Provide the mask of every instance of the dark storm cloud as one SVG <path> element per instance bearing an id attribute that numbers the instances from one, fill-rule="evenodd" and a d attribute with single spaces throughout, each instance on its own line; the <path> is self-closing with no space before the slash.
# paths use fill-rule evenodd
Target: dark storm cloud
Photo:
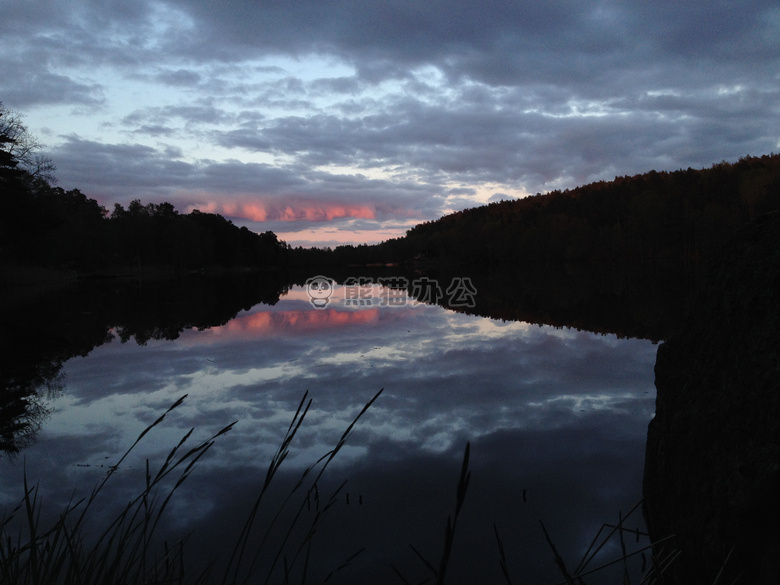
<path id="1" fill-rule="evenodd" d="M 258 163 L 245 163 L 237 160 L 186 162 L 177 159 L 180 155 L 176 148 L 157 149 L 139 144 L 106 144 L 70 136 L 64 145 L 51 152 L 59 167 L 66 170 L 60 173 L 61 181 L 67 185 L 75 185 L 109 207 L 116 199 L 127 202 L 137 198 L 144 202 L 166 200 L 175 204 L 181 213 L 193 208 L 216 212 L 239 219 L 247 216 L 243 207 L 262 204 L 269 221 L 284 219 L 284 223 L 263 226 L 263 230 L 292 229 L 296 227 L 291 217 L 282 217 L 290 206 L 301 211 L 301 221 L 311 216 L 305 212 L 321 202 L 326 217 L 331 206 L 368 206 L 376 219 L 387 220 L 397 217 L 423 218 L 437 213 L 436 196 L 437 187 L 428 187 L 411 181 L 406 183 L 372 179 L 359 175 L 342 175 L 311 171 L 306 168 L 276 166 Z M 221 193 L 226 195 L 233 206 L 214 206 Z M 159 133 L 167 135 L 170 129 L 159 127 Z"/>
<path id="2" fill-rule="evenodd" d="M 152 45 L 149 33 L 157 23 L 158 14 L 153 3 L 143 2 L 126 3 L 117 1 L 103 2 L 86 1 L 65 3 L 48 0 L 34 2 L 8 2 L 2 7 L 3 19 L 3 32 L 14 52 L 26 51 L 29 57 L 23 69 L 17 72 L 17 76 L 42 67 L 54 71 L 64 68 L 87 67 L 85 73 L 97 66 L 113 66 L 132 67 L 142 63 L 151 63 L 157 48 Z M 175 40 L 172 34 L 167 42 Z"/>
<path id="3" fill-rule="evenodd" d="M 329 112 L 248 122 L 234 130 L 213 132 L 214 140 L 222 146 L 292 156 L 305 165 L 356 165 L 363 168 L 410 168 L 410 172 L 430 182 L 439 182 L 448 177 L 461 182 L 505 181 L 524 186 L 531 192 L 544 191 L 560 176 L 575 183 L 644 171 L 643 167 L 682 168 L 717 161 L 724 142 L 742 145 L 744 153 L 768 150 L 774 139 L 762 132 L 761 111 L 771 111 L 773 93 L 755 90 L 731 100 L 716 96 L 638 96 L 628 99 L 614 99 L 603 105 L 556 103 L 541 96 L 528 96 L 518 89 L 492 96 L 487 87 L 460 90 L 451 100 L 430 104 L 411 97 L 390 102 L 364 116 L 344 118 Z M 628 139 L 632 148 L 623 148 Z"/>
<path id="4" fill-rule="evenodd" d="M 69 186 L 77 186 L 94 197 L 107 203 L 106 199 L 120 197 L 127 199 L 157 197 L 169 195 L 173 188 L 190 183 L 192 177 L 193 165 L 170 158 L 170 152 L 165 156 L 159 150 L 140 144 L 108 144 L 82 139 L 76 136 L 70 136 L 62 146 L 52 151 L 52 156 L 56 158 L 58 166 L 64 169 L 60 174 L 64 183 Z"/>
<path id="5" fill-rule="evenodd" d="M 145 55 L 149 45 L 140 41 L 130 46 L 109 39 L 135 39 L 154 25 L 153 18 L 165 7 L 176 7 L 186 18 L 170 18 L 180 25 L 163 41 L 165 48 L 192 62 L 241 61 L 262 52 L 298 56 L 314 53 L 331 54 L 351 63 L 372 80 L 408 76 L 404 71 L 424 65 L 438 66 L 453 80 L 466 78 L 497 86 L 554 86 L 584 97 L 610 96 L 657 86 L 662 80 L 675 87 L 700 86 L 703 80 L 734 83 L 757 81 L 755 74 L 764 71 L 768 83 L 776 74 L 775 61 L 778 47 L 776 6 L 770 2 L 727 3 L 695 2 L 684 3 L 568 2 L 521 3 L 502 1 L 474 4 L 465 0 L 419 3 L 403 0 L 359 7 L 346 1 L 277 3 L 242 0 L 223 7 L 210 0 L 161 4 L 134 3 L 132 9 L 126 5 L 71 3 L 66 8 L 57 3 L 27 2 L 25 10 L 12 10 L 7 29 L 43 34 L 54 27 L 53 16 L 62 32 L 55 41 L 92 59 L 90 52 Z M 105 40 L 98 48 L 76 36 L 80 32 L 92 40 Z"/>
<path id="6" fill-rule="evenodd" d="M 3 88 L 3 99 L 5 103 L 31 106 L 65 104 L 92 107 L 98 106 L 105 103 L 102 86 L 94 83 L 85 84 L 64 75 L 45 71 L 43 72 L 31 72 L 12 87 Z M 17 77 L 16 72 L 28 66 L 25 62 L 0 62 L 0 77 Z"/>
<path id="7" fill-rule="evenodd" d="M 440 66 L 454 78 L 464 76 L 499 86 L 534 83 L 577 84 L 590 79 L 591 91 L 599 94 L 600 79 L 620 80 L 613 73 L 631 74 L 637 80 L 642 78 L 641 68 L 660 76 L 663 70 L 686 64 L 716 64 L 727 71 L 739 63 L 751 63 L 754 70 L 773 63 L 777 47 L 777 8 L 772 2 L 714 3 L 699 0 L 682 5 L 676 2 L 514 2 L 500 0 L 476 4 L 464 0 L 421 3 L 402 0 L 358 7 L 348 1 L 279 3 L 244 0 L 232 4 L 232 10 L 217 9 L 213 0 L 177 4 L 198 23 L 200 34 L 215 45 L 230 48 L 242 59 L 246 52 L 258 49 L 296 55 L 311 53 L 333 53 L 357 65 L 359 70 L 387 77 L 403 76 L 402 71 L 426 64 Z"/>
<path id="8" fill-rule="evenodd" d="M 221 124 L 234 122 L 236 116 L 231 116 L 223 110 L 217 108 L 210 104 L 199 104 L 183 106 L 170 106 L 138 110 L 120 120 L 122 125 L 132 127 L 142 123 L 159 123 L 168 121 L 181 120 L 187 125 Z"/>
<path id="9" fill-rule="evenodd" d="M 189 87 L 198 85 L 202 80 L 202 76 L 196 72 L 191 71 L 184 69 L 176 69 L 178 70 L 166 71 L 162 71 L 155 76 L 156 80 L 164 84 Z"/>

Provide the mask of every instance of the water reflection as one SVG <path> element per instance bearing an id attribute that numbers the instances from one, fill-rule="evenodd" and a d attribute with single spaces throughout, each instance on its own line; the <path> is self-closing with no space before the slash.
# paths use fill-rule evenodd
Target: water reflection
<path id="1" fill-rule="evenodd" d="M 236 323 L 236 314 L 260 303 L 273 306 L 283 293 L 288 300 L 310 301 L 303 287 L 291 292 L 289 282 L 305 283 L 307 277 L 273 274 L 236 275 L 216 279 L 191 277 L 161 281 L 86 283 L 56 291 L 16 289 L 0 291 L 0 350 L 5 359 L 0 372 L 0 432 L 3 452 L 14 453 L 33 438 L 46 410 L 38 407 L 37 395 L 56 390 L 63 362 L 75 356 L 81 356 L 114 339 L 142 344 L 161 339 L 177 339 L 188 328 L 209 329 L 229 323 L 231 327 L 265 327 L 270 331 L 280 332 L 279 319 L 309 319 L 311 328 L 324 321 L 377 318 L 376 312 L 347 313 L 339 310 L 321 315 L 299 306 L 300 312 L 282 316 L 264 312 L 255 313 L 256 324 Z M 575 327 L 590 331 L 657 340 L 667 337 L 681 313 L 690 283 L 664 275 L 642 273 L 598 274 L 573 267 L 547 267 L 507 275 L 470 273 L 467 277 L 477 290 L 475 306 L 457 307 L 459 311 L 501 320 Z M 374 282 L 399 276 L 385 269 L 363 269 L 357 278 L 354 273 L 334 274 L 336 282 L 345 283 L 349 278 Z M 442 286 L 466 275 L 434 274 L 423 277 Z M 400 278 L 409 282 L 408 298 L 414 300 L 415 284 L 421 275 L 408 273 Z M 295 331 L 305 330 L 300 323 Z"/>
<path id="2" fill-rule="evenodd" d="M 294 475 L 332 447 L 366 400 L 382 387 L 386 391 L 361 422 L 327 479 L 334 486 L 346 477 L 350 503 L 342 499 L 313 551 L 315 566 L 332 568 L 332 561 L 365 546 L 367 551 L 346 582 L 398 582 L 390 564 L 414 580 L 426 571 L 408 544 L 435 559 L 440 552 L 444 522 L 452 506 L 463 445 L 471 440 L 473 479 L 456 542 L 452 583 L 499 582 L 501 578 L 492 523 L 500 529 L 513 575 L 532 582 L 556 582 L 557 570 L 537 520 L 543 518 L 562 554 L 576 564 L 602 522 L 612 521 L 639 501 L 646 427 L 654 409 L 653 368 L 656 346 L 650 341 L 474 316 L 420 303 L 391 307 L 349 308 L 336 301 L 325 310 L 313 309 L 300 286 L 267 302 L 244 307 L 231 319 L 218 316 L 208 327 L 205 320 L 171 319 L 166 327 L 143 328 L 142 344 L 107 342 L 63 364 L 68 389 L 50 405 L 55 409 L 25 454 L 28 475 L 40 478 L 46 499 L 55 507 L 69 498 L 74 488 L 88 489 L 135 437 L 176 399 L 187 393 L 186 402 L 146 439 L 123 468 L 114 496 L 120 501 L 143 483 L 145 458 L 160 461 L 191 427 L 203 438 L 238 419 L 235 430 L 221 438 L 172 505 L 170 531 L 187 531 L 196 521 L 209 527 L 192 535 L 191 546 L 212 552 L 240 525 L 266 466 L 306 389 L 315 401 L 285 467 L 285 477 Z M 0 481 L 0 492 L 6 504 L 18 496 L 23 466 L 5 461 Z M 121 339 L 128 326 L 116 320 L 110 332 Z"/>

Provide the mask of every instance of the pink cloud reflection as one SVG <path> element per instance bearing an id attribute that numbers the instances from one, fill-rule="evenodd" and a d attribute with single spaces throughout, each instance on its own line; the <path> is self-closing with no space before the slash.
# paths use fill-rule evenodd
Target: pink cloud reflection
<path id="1" fill-rule="evenodd" d="M 238 316 L 225 325 L 211 328 L 187 337 L 186 342 L 192 345 L 206 344 L 220 342 L 248 340 L 276 336 L 324 334 L 329 330 L 351 326 L 375 323 L 379 320 L 379 308 L 367 308 L 362 310 L 348 311 L 339 311 L 334 309 L 277 311 L 259 311 Z"/>

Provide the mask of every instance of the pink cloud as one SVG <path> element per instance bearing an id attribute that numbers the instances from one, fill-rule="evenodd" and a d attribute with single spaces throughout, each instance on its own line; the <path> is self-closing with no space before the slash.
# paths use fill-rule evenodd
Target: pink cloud
<path id="1" fill-rule="evenodd" d="M 257 222 L 270 221 L 297 221 L 324 222 L 344 218 L 369 219 L 376 219 L 376 210 L 374 206 L 369 204 L 346 204 L 334 202 L 319 202 L 303 200 L 282 203 L 273 201 L 249 200 L 216 201 L 212 199 L 203 204 L 192 204 L 186 207 L 188 212 L 197 209 L 203 212 L 220 214 L 228 217 L 244 219 Z"/>

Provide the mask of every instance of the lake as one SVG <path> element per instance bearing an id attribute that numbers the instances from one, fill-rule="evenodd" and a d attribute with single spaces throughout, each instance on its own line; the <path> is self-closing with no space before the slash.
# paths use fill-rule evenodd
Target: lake
<path id="1" fill-rule="evenodd" d="M 215 308 L 227 296 L 187 291 L 158 302 L 128 300 L 116 284 L 99 289 L 123 316 L 101 320 L 88 295 L 79 293 L 71 317 L 40 318 L 30 348 L 55 344 L 77 321 L 92 333 L 70 333 L 78 350 L 52 352 L 63 364 L 48 381 L 50 392 L 38 390 L 39 426 L 18 454 L 0 459 L 0 501 L 7 510 L 22 498 L 24 474 L 38 486 L 48 514 L 54 515 L 75 495 L 84 497 L 145 429 L 183 395 L 187 398 L 146 435 L 112 475 L 96 508 L 97 522 L 144 489 L 147 459 L 153 474 L 189 429 L 194 429 L 183 450 L 238 420 L 234 427 L 216 440 L 172 498 L 159 534 L 170 542 L 189 534 L 184 557 L 193 569 L 213 557 L 227 559 L 261 485 L 271 460 L 306 392 L 312 403 L 263 504 L 258 524 L 265 524 L 304 469 L 332 448 L 366 403 L 383 388 L 318 482 L 316 496 L 299 489 L 292 503 L 303 506 L 301 525 L 311 521 L 342 483 L 310 544 L 309 579 L 316 583 L 359 550 L 365 550 L 337 573 L 332 582 L 375 583 L 419 582 L 433 575 L 421 557 L 438 567 L 448 517 L 455 512 L 456 493 L 466 444 L 470 444 L 470 481 L 456 527 L 447 583 L 503 583 L 499 536 L 511 582 L 558 583 L 564 580 L 542 526 L 572 573 L 605 523 L 613 526 L 640 502 L 647 426 L 655 411 L 654 366 L 658 341 L 478 315 L 467 302 L 494 294 L 475 279 L 456 311 L 431 302 L 367 277 L 358 288 L 341 279 L 319 300 L 305 284 L 278 286 L 279 295 L 250 295 L 235 300 L 237 308 L 204 320 L 190 316 L 159 325 L 191 305 Z M 590 576 L 588 583 L 617 583 L 627 569 L 636 583 L 651 555 L 647 552 Z M 593 568 L 621 557 L 621 539 L 615 533 L 586 567 Z M 264 545 L 258 561 L 267 568 L 283 530 Z M 648 545 L 647 537 L 623 533 L 628 553 Z M 640 508 L 624 523 L 627 529 L 644 531 Z M 40 312 L 60 316 L 62 311 L 44 307 L 60 301 L 39 301 Z M 283 582 L 280 560 L 271 582 Z M 445 296 L 453 279 L 438 282 Z M 288 560 L 298 544 L 289 542 Z M 292 522 L 284 513 L 280 525 Z"/>

